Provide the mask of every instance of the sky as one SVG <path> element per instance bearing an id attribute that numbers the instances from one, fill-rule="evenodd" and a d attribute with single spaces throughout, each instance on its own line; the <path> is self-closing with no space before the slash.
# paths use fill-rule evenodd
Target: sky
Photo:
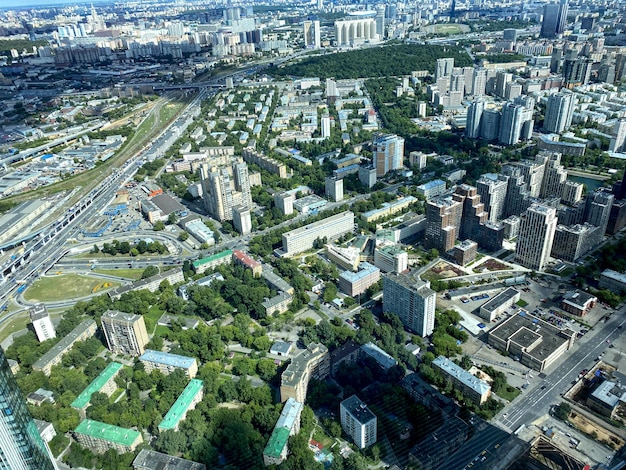
<path id="1" fill-rule="evenodd" d="M 4 9 L 13 8 L 28 8 L 40 6 L 59 6 L 71 4 L 88 4 L 95 3 L 93 4 L 101 3 L 107 0 L 0 0 L 0 8 Z"/>

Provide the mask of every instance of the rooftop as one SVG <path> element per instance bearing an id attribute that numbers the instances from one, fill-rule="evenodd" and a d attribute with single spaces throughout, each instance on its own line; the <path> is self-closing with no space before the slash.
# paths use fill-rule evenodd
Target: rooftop
<path id="1" fill-rule="evenodd" d="M 204 258 L 198 260 L 193 262 L 193 267 L 198 267 L 215 261 L 223 258 L 232 256 L 233 252 L 232 250 L 224 250 L 224 251 L 216 253 Z"/>
<path id="2" fill-rule="evenodd" d="M 281 454 L 283 450 L 287 444 L 288 439 L 290 435 L 290 430 L 282 427 L 276 427 L 273 431 L 267 444 L 264 450 L 263 454 L 277 459 L 280 458 Z"/>
<path id="3" fill-rule="evenodd" d="M 174 367 L 188 369 L 196 363 L 196 359 L 194 358 L 183 356 L 165 352 L 152 350 L 146 350 L 144 354 L 138 358 L 142 361 L 147 361 Z"/>
<path id="4" fill-rule="evenodd" d="M 115 310 L 108 310 L 102 314 L 102 318 L 110 319 L 119 321 L 123 321 L 133 323 L 143 316 L 127 313 Z"/>
<path id="5" fill-rule="evenodd" d="M 49 315 L 44 303 L 39 303 L 29 308 L 29 312 L 31 321 L 35 321 L 40 319 L 47 318 Z"/>
<path id="6" fill-rule="evenodd" d="M 443 185 L 445 188 L 446 184 L 443 180 L 436 179 L 418 186 L 416 187 L 420 190 L 429 190 L 438 187 L 442 185 Z"/>
<path id="7" fill-rule="evenodd" d="M 485 309 L 490 312 L 495 310 L 504 304 L 511 301 L 517 295 L 519 295 L 519 291 L 511 287 L 510 287 L 495 296 L 480 307 Z"/>
<path id="8" fill-rule="evenodd" d="M 126 446 L 131 446 L 141 435 L 141 433 L 132 429 L 127 429 L 97 421 L 88 419 L 84 419 L 75 430 L 76 433 L 83 434 L 98 439 Z"/>
<path id="9" fill-rule="evenodd" d="M 307 367 L 309 361 L 320 356 L 321 355 L 328 352 L 328 349 L 322 343 L 311 343 L 307 348 L 293 358 L 281 376 L 281 381 L 282 385 L 294 386 L 300 380 L 300 375 Z"/>
<path id="10" fill-rule="evenodd" d="M 174 429 L 185 413 L 199 392 L 201 393 L 203 386 L 203 381 L 192 378 L 183 391 L 169 410 L 164 418 L 158 426 L 161 429 Z"/>
<path id="11" fill-rule="evenodd" d="M 83 409 L 88 405 L 92 395 L 100 390 L 110 379 L 116 375 L 123 366 L 121 363 L 116 362 L 112 362 L 87 386 L 71 404 L 71 407 L 79 409 Z"/>
<path id="12" fill-rule="evenodd" d="M 571 291 L 565 294 L 563 300 L 571 304 L 580 308 L 585 308 L 587 303 L 597 301 L 596 297 L 588 293 L 578 290 L 574 290 L 576 291 Z"/>
<path id="13" fill-rule="evenodd" d="M 373 358 L 382 368 L 386 370 L 398 364 L 394 358 L 372 342 L 364 344 L 360 349 L 369 356 Z"/>
<path id="14" fill-rule="evenodd" d="M 359 269 L 357 272 L 345 271 L 340 274 L 340 276 L 349 282 L 353 283 L 370 275 L 381 271 L 378 267 L 366 262 L 359 263 Z"/>
<path id="15" fill-rule="evenodd" d="M 437 366 L 450 375 L 454 377 L 462 383 L 482 396 L 482 395 L 490 391 L 490 385 L 479 379 L 443 356 L 439 356 L 432 362 Z"/>
<path id="16" fill-rule="evenodd" d="M 133 469 L 138 470 L 206 470 L 206 465 L 183 459 L 147 449 L 142 449 L 133 462 Z"/>
<path id="17" fill-rule="evenodd" d="M 598 385 L 592 393 L 593 398 L 607 405 L 612 408 L 614 408 L 618 405 L 620 401 L 622 402 L 626 401 L 626 391 L 615 382 L 605 381 Z"/>
<path id="18" fill-rule="evenodd" d="M 185 207 L 177 201 L 167 194 L 159 194 L 153 197 L 152 201 L 164 214 L 168 215 L 171 213 L 185 210 Z"/>
<path id="19" fill-rule="evenodd" d="M 304 405 L 291 397 L 286 401 L 275 427 L 277 428 L 282 427 L 286 428 L 289 430 L 293 429 L 297 419 L 299 419 L 300 413 Z"/>
<path id="20" fill-rule="evenodd" d="M 288 238 L 297 236 L 303 233 L 314 230 L 319 227 L 324 227 L 329 225 L 333 225 L 336 221 L 340 220 L 348 216 L 353 218 L 354 214 L 349 211 L 345 211 L 338 214 L 322 219 L 318 221 L 295 229 L 290 231 L 283 234 L 283 236 Z"/>
<path id="21" fill-rule="evenodd" d="M 290 342 L 287 342 L 278 340 L 273 343 L 270 349 L 270 352 L 274 351 L 274 353 L 277 353 L 288 354 L 291 349 L 292 345 Z"/>
<path id="22" fill-rule="evenodd" d="M 607 269 L 601 273 L 601 275 L 620 282 L 625 283 L 626 283 L 626 273 L 621 273 L 613 270 Z"/>
<path id="23" fill-rule="evenodd" d="M 261 266 L 261 263 L 252 258 L 251 256 L 244 252 L 240 250 L 233 250 L 233 256 L 246 266 L 252 269 L 256 268 Z"/>
<path id="24" fill-rule="evenodd" d="M 366 424 L 371 421 L 376 419 L 376 416 L 370 411 L 365 403 L 359 399 L 356 395 L 352 395 L 352 396 L 346 399 L 341 402 L 340 406 L 348 411 L 358 422 L 362 424 Z"/>
<path id="25" fill-rule="evenodd" d="M 34 368 L 43 368 L 59 355 L 70 347 L 76 339 L 86 331 L 91 328 L 93 328 L 95 332 L 96 324 L 93 319 L 89 319 L 82 322 L 63 338 L 37 361 L 33 365 Z"/>

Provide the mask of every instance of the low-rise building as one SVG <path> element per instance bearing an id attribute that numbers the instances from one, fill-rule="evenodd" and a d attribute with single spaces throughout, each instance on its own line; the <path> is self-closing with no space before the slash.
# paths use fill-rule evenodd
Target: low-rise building
<path id="1" fill-rule="evenodd" d="M 197 240 L 201 243 L 207 243 L 207 245 L 211 246 L 215 244 L 215 240 L 214 233 L 200 218 L 196 218 L 185 222 L 184 226 L 185 230 Z"/>
<path id="2" fill-rule="evenodd" d="M 289 437 L 298 433 L 300 429 L 300 417 L 303 406 L 303 404 L 290 397 L 286 402 L 263 453 L 263 461 L 266 466 L 273 465 L 278 465 L 286 459 L 288 452 L 288 447 L 287 445 Z"/>
<path id="3" fill-rule="evenodd" d="M 127 429 L 88 419 L 84 419 L 74 431 L 74 436 L 78 443 L 96 453 L 101 454 L 110 449 L 114 450 L 119 454 L 133 452 L 140 443 L 144 442 L 140 432 L 132 429 Z"/>
<path id="4" fill-rule="evenodd" d="M 524 311 L 521 311 L 507 319 L 488 332 L 488 344 L 501 351 L 507 351 L 511 356 L 519 358 L 520 363 L 535 370 L 542 371 L 556 361 L 562 354 L 573 346 L 576 335 L 574 331 L 567 329 L 561 329 Z"/>
<path id="5" fill-rule="evenodd" d="M 69 333 L 32 365 L 32 369 L 36 371 L 40 371 L 49 376 L 53 366 L 61 363 L 62 356 L 69 351 L 76 342 L 85 340 L 93 336 L 96 332 L 97 327 L 96 323 L 93 319 L 89 319 L 82 322 Z"/>
<path id="6" fill-rule="evenodd" d="M 561 308 L 565 311 L 572 314 L 580 316 L 585 316 L 595 305 L 598 299 L 594 296 L 588 293 L 578 290 L 568 292 L 564 295 L 561 304 Z"/>
<path id="7" fill-rule="evenodd" d="M 363 262 L 359 264 L 359 269 L 356 273 L 348 271 L 342 272 L 339 276 L 338 285 L 341 291 L 353 297 L 363 293 L 371 286 L 380 280 L 381 274 L 379 268 L 367 262 Z"/>
<path id="8" fill-rule="evenodd" d="M 287 232 L 282 235 L 282 250 L 285 254 L 290 255 L 298 254 L 311 249 L 315 240 L 325 238 L 330 241 L 354 230 L 354 213 L 347 211 L 323 219 Z"/>
<path id="9" fill-rule="evenodd" d="M 150 373 L 154 370 L 160 370 L 164 375 L 168 375 L 177 369 L 182 369 L 189 378 L 194 378 L 198 370 L 198 365 L 195 358 L 154 350 L 146 350 L 144 354 L 138 359 L 143 363 L 146 373 Z"/>
<path id="10" fill-rule="evenodd" d="M 178 431 L 179 424 L 186 418 L 188 411 L 193 410 L 197 404 L 202 400 L 203 394 L 203 381 L 196 379 L 191 379 L 183 391 L 169 410 L 157 428 L 160 432 L 168 430 Z"/>
<path id="11" fill-rule="evenodd" d="M 39 303 L 29 308 L 29 313 L 33 328 L 39 341 L 42 342 L 56 337 L 56 332 L 51 320 L 45 304 Z"/>
<path id="12" fill-rule="evenodd" d="M 119 300 L 119 299 L 123 293 L 145 289 L 155 293 L 159 288 L 162 282 L 167 281 L 171 286 L 184 281 L 184 276 L 181 268 L 170 269 L 145 279 L 137 281 L 129 285 L 119 287 L 110 291 L 108 295 L 113 300 Z"/>
<path id="13" fill-rule="evenodd" d="M 476 258 L 478 250 L 478 245 L 475 241 L 469 240 L 465 240 L 454 246 L 452 255 L 456 263 L 462 266 L 464 266 L 471 262 Z"/>
<path id="14" fill-rule="evenodd" d="M 340 403 L 340 417 L 342 428 L 352 439 L 356 446 L 360 449 L 364 449 L 376 443 L 377 439 L 377 417 L 372 413 L 364 402 L 359 399 L 355 394 Z"/>
<path id="15" fill-rule="evenodd" d="M 491 388 L 489 384 L 478 378 L 443 356 L 438 356 L 431 364 L 441 370 L 445 377 L 451 380 L 455 389 L 460 389 L 464 396 L 471 400 L 475 403 L 480 405 L 488 399 L 491 393 Z"/>
<path id="16" fill-rule="evenodd" d="M 146 449 L 142 449 L 132 463 L 133 470 L 207 470 L 205 465 L 151 450 Z"/>
<path id="17" fill-rule="evenodd" d="M 27 401 L 28 403 L 36 406 L 40 406 L 44 403 L 48 402 L 53 404 L 55 403 L 54 396 L 54 392 L 40 388 L 33 392 L 27 395 Z"/>
<path id="18" fill-rule="evenodd" d="M 277 340 L 272 345 L 268 353 L 280 356 L 288 356 L 291 351 L 293 344 L 289 342 Z"/>
<path id="19" fill-rule="evenodd" d="M 216 253 L 204 258 L 197 260 L 192 263 L 192 268 L 196 274 L 203 273 L 208 270 L 213 269 L 220 265 L 225 264 L 230 264 L 232 260 L 233 250 L 225 250 L 220 252 Z"/>
<path id="20" fill-rule="evenodd" d="M 370 342 L 361 346 L 362 353 L 371 358 L 375 360 L 378 365 L 385 371 L 397 365 L 399 363 L 394 358 L 372 342 Z"/>
<path id="21" fill-rule="evenodd" d="M 444 181 L 436 179 L 424 184 L 417 186 L 417 193 L 421 195 L 428 200 L 441 195 L 445 193 L 446 189 L 446 184 Z"/>
<path id="22" fill-rule="evenodd" d="M 601 274 L 599 284 L 600 289 L 607 289 L 613 291 L 611 292 L 620 293 L 626 291 L 626 274 L 615 271 L 614 270 L 606 269 Z"/>
<path id="23" fill-rule="evenodd" d="M 391 272 L 401 273 L 408 270 L 408 253 L 404 250 L 394 245 L 383 245 L 383 246 L 375 248 L 374 253 L 374 265 L 380 269 L 381 271 L 386 273 Z"/>
<path id="24" fill-rule="evenodd" d="M 261 275 L 268 285 L 275 290 L 294 295 L 295 291 L 293 287 L 286 281 L 281 277 L 275 274 L 271 266 L 267 264 L 263 264 L 262 271 Z"/>
<path id="25" fill-rule="evenodd" d="M 588 397 L 586 403 L 588 407 L 594 411 L 612 419 L 614 416 L 619 406 L 626 404 L 626 388 L 621 384 L 607 380 L 602 382 L 596 386 L 592 393 Z"/>
<path id="26" fill-rule="evenodd" d="M 491 299 L 483 304 L 480 309 L 479 312 L 480 317 L 490 322 L 503 313 L 511 306 L 520 300 L 520 292 L 513 288 L 509 287 L 495 296 Z"/>
<path id="27" fill-rule="evenodd" d="M 262 302 L 262 305 L 265 310 L 267 317 L 276 313 L 280 314 L 288 310 L 294 298 L 289 294 L 280 291 L 277 295 L 271 298 L 267 299 Z"/>
<path id="28" fill-rule="evenodd" d="M 116 362 L 112 362 L 87 386 L 70 405 L 73 408 L 84 411 L 89 404 L 92 395 L 97 392 L 105 394 L 109 397 L 116 391 L 118 387 L 115 379 L 123 366 L 121 363 Z"/>
<path id="29" fill-rule="evenodd" d="M 340 247 L 330 244 L 326 244 L 326 253 L 329 260 L 344 269 L 351 271 L 357 271 L 361 256 L 360 255 L 360 249 L 353 247 Z"/>
<path id="30" fill-rule="evenodd" d="M 312 377 L 321 380 L 328 376 L 330 368 L 330 360 L 328 350 L 323 344 L 312 343 L 303 351 L 293 358 L 281 376 L 281 385 L 280 389 L 281 399 L 282 403 L 289 398 L 293 398 L 297 401 L 303 403 L 305 400 L 309 381 Z"/>
<path id="31" fill-rule="evenodd" d="M 233 250 L 232 255 L 233 261 L 237 264 L 251 270 L 254 277 L 260 277 L 262 273 L 262 264 L 254 259 L 246 253 L 240 250 Z"/>
<path id="32" fill-rule="evenodd" d="M 374 209 L 361 214 L 361 219 L 368 223 L 377 221 L 378 220 L 400 212 L 419 200 L 413 196 L 406 196 L 388 203 L 383 203 L 382 207 L 378 209 Z"/>

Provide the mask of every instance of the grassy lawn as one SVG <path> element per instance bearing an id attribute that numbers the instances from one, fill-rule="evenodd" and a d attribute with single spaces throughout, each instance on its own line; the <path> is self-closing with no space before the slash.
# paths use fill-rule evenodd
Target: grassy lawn
<path id="1" fill-rule="evenodd" d="M 147 313 L 143 315 L 146 326 L 146 328 L 149 333 L 153 333 L 157 324 L 158 319 L 160 318 L 163 313 L 158 306 L 154 305 L 149 308 Z"/>
<path id="2" fill-rule="evenodd" d="M 515 304 L 518 306 L 522 308 L 526 307 L 528 304 L 529 303 L 522 299 L 521 299 Z"/>
<path id="3" fill-rule="evenodd" d="M 431 281 L 440 280 L 444 278 L 440 275 L 431 270 L 430 270 L 425 273 L 421 275 L 420 276 L 421 279 L 425 281 Z"/>
<path id="4" fill-rule="evenodd" d="M 24 293 L 25 299 L 29 301 L 46 301 L 51 302 L 88 296 L 97 292 L 101 293 L 109 288 L 118 287 L 120 283 L 102 280 L 92 277 L 73 274 L 66 274 L 57 276 L 43 277 L 34 282 Z M 104 286 L 105 281 L 110 286 Z"/>
<path id="5" fill-rule="evenodd" d="M 558 273 L 560 277 L 567 277 L 571 275 L 574 271 L 574 269 L 570 267 L 569 267 Z"/>
<path id="6" fill-rule="evenodd" d="M 448 24 L 438 24 L 440 25 L 435 25 L 435 29 L 438 35 L 439 34 L 458 34 L 462 32 L 462 30 L 458 25 Z"/>
<path id="7" fill-rule="evenodd" d="M 313 439 L 322 444 L 325 448 L 329 449 L 332 444 L 334 443 L 333 439 L 326 435 L 320 426 L 319 425 L 315 427 L 313 435 Z"/>
<path id="8" fill-rule="evenodd" d="M 3 328 L 0 332 L 0 342 L 4 341 L 7 338 L 12 334 L 18 331 L 25 329 L 30 322 L 30 318 L 27 312 L 23 312 L 23 313 L 16 316 L 11 319 Z"/>
<path id="9" fill-rule="evenodd" d="M 139 280 L 144 270 L 140 268 L 138 269 L 133 269 L 127 268 L 129 269 L 94 269 L 93 272 L 112 276 L 116 276 L 135 280 Z"/>
<path id="10" fill-rule="evenodd" d="M 514 400 L 521 392 L 520 390 L 510 385 L 506 385 L 506 388 L 503 390 L 501 390 L 496 394 L 500 397 L 510 402 Z"/>

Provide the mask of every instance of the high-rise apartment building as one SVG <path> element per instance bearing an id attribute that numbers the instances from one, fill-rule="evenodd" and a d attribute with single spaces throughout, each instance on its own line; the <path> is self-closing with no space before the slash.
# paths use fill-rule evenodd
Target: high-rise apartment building
<path id="1" fill-rule="evenodd" d="M 37 337 L 40 342 L 57 337 L 56 336 L 56 332 L 51 320 L 45 304 L 39 303 L 29 308 L 29 313 L 31 321 Z"/>
<path id="2" fill-rule="evenodd" d="M 364 449 L 374 444 L 377 439 L 377 418 L 369 409 L 366 404 L 359 399 L 355 394 L 340 403 L 340 419 L 343 430 L 348 434 L 359 449 Z"/>
<path id="3" fill-rule="evenodd" d="M 565 59 L 563 63 L 562 74 L 565 82 L 565 86 L 569 89 L 589 83 L 593 62 L 590 58 L 576 56 L 576 51 L 571 51 Z"/>
<path id="4" fill-rule="evenodd" d="M 225 167 L 210 167 L 206 164 L 201 167 L 201 181 L 203 192 L 203 198 L 207 212 L 213 217 L 220 221 L 229 220 L 233 220 L 233 207 L 237 206 L 252 207 L 252 200 L 250 188 L 250 183 L 247 164 L 243 162 L 235 162 L 231 166 Z"/>
<path id="5" fill-rule="evenodd" d="M 511 82 L 513 78 L 512 73 L 502 71 L 498 71 L 496 75 L 495 92 L 496 96 L 503 98 L 505 97 L 505 93 L 507 84 Z"/>
<path id="6" fill-rule="evenodd" d="M 331 201 L 336 202 L 343 200 L 344 196 L 343 191 L 343 179 L 335 177 L 325 177 L 325 194 Z"/>
<path id="7" fill-rule="evenodd" d="M 587 196 L 584 219 L 587 223 L 601 228 L 601 233 L 604 234 L 607 228 L 612 206 L 615 198 L 615 196 L 609 192 L 598 190 Z"/>
<path id="8" fill-rule="evenodd" d="M 394 135 L 389 135 L 379 134 L 374 137 L 372 144 L 373 163 L 376 170 L 377 177 L 386 175 L 389 171 L 398 170 L 403 168 L 404 152 L 404 138 Z"/>
<path id="9" fill-rule="evenodd" d="M 571 124 L 575 106 L 575 98 L 573 93 L 563 92 L 562 92 L 551 95 L 548 99 L 543 127 L 546 131 L 556 133 L 561 133 L 569 128 Z"/>
<path id="10" fill-rule="evenodd" d="M 557 222 L 557 217 L 555 208 L 539 204 L 532 204 L 521 216 L 520 228 L 516 248 L 516 262 L 530 269 L 541 271 L 545 268 L 552 248 Z"/>
<path id="11" fill-rule="evenodd" d="M 320 30 L 320 22 L 316 20 L 317 21 L 304 21 L 303 26 L 303 31 L 305 46 L 305 48 L 309 48 L 318 49 L 321 47 Z"/>
<path id="12" fill-rule="evenodd" d="M 543 18 L 541 28 L 541 37 L 546 38 L 553 38 L 564 33 L 567 25 L 568 4 L 567 0 L 561 0 L 560 3 L 549 3 L 544 5 L 543 12 Z"/>
<path id="13" fill-rule="evenodd" d="M 500 119 L 500 125 L 498 137 L 499 142 L 505 145 L 516 145 L 519 141 L 522 130 L 522 126 L 524 122 L 524 110 L 523 106 L 508 102 L 502 107 L 502 115 Z"/>
<path id="14" fill-rule="evenodd" d="M 434 328 L 436 293 L 430 289 L 430 283 L 420 280 L 409 274 L 388 273 L 383 276 L 383 311 L 396 314 L 407 329 L 423 337 L 431 335 Z"/>
<path id="15" fill-rule="evenodd" d="M 547 159 L 545 166 L 540 193 L 540 198 L 548 198 L 555 197 L 562 198 L 566 181 L 567 181 L 567 171 L 561 163 L 561 153 L 552 153 L 546 155 Z"/>
<path id="16" fill-rule="evenodd" d="M 438 198 L 428 201 L 426 207 L 426 231 L 424 244 L 429 249 L 434 248 L 442 252 L 446 252 L 452 249 L 458 237 L 463 207 L 462 203 L 450 198 Z"/>
<path id="17" fill-rule="evenodd" d="M 617 120 L 614 126 L 613 132 L 613 136 L 611 138 L 609 146 L 609 151 L 617 153 L 623 153 L 626 149 L 626 119 L 621 118 Z"/>
<path id="18" fill-rule="evenodd" d="M 57 468 L 51 459 L 49 451 L 38 431 L 37 427 L 28 411 L 20 390 L 3 351 L 0 348 L 0 406 L 2 410 L 0 417 L 0 468 L 10 470 L 53 470 Z"/>
<path id="19" fill-rule="evenodd" d="M 499 133 L 501 117 L 501 113 L 499 110 L 487 108 L 483 111 L 481 119 L 480 132 L 480 138 L 489 141 L 493 141 L 499 137 Z"/>
<path id="20" fill-rule="evenodd" d="M 321 127 L 321 135 L 323 139 L 329 138 L 331 135 L 331 120 L 330 116 L 326 114 L 322 116 L 320 121 Z"/>
<path id="21" fill-rule="evenodd" d="M 502 174 L 508 179 L 506 201 L 505 199 L 504 217 L 508 217 L 512 215 L 518 216 L 529 207 L 530 203 L 529 202 L 530 195 L 525 182 L 523 174 L 518 166 L 510 165 L 504 165 L 502 168 Z"/>
<path id="22" fill-rule="evenodd" d="M 119 353 L 134 356 L 139 356 L 144 353 L 145 347 L 149 340 L 143 316 L 121 312 L 120 311 L 108 310 L 101 317 L 102 328 L 108 345 L 108 349 L 115 353 Z"/>
<path id="23" fill-rule="evenodd" d="M 465 134 L 466 137 L 472 139 L 476 139 L 480 137 L 480 132 L 482 115 L 485 108 L 485 101 L 481 98 L 476 98 L 470 105 L 468 109 L 467 116 Z"/>
<path id="24" fill-rule="evenodd" d="M 535 160 L 524 160 L 518 163 L 517 167 L 519 168 L 530 197 L 540 197 L 547 160 L 549 157 L 545 154 L 541 154 L 536 156 Z"/>
<path id="25" fill-rule="evenodd" d="M 235 206 L 232 211 L 233 215 L 233 226 L 240 234 L 244 235 L 251 234 L 252 228 L 251 211 L 249 207 L 243 206 Z"/>
<path id="26" fill-rule="evenodd" d="M 481 201 L 481 198 L 477 191 L 477 188 L 466 184 L 460 184 L 456 189 L 453 195 L 453 199 L 459 202 L 463 205 L 462 212 L 462 219 L 459 225 L 459 231 L 458 238 L 465 240 L 465 239 L 478 240 L 480 237 L 480 228 L 488 219 L 488 215 L 484 209 L 484 205 Z"/>
<path id="27" fill-rule="evenodd" d="M 494 174 L 483 174 L 478 180 L 476 184 L 477 190 L 485 207 L 485 210 L 488 214 L 488 220 L 492 222 L 502 219 L 504 212 L 508 183 L 508 178 L 502 175 Z"/>
<path id="28" fill-rule="evenodd" d="M 452 75 L 452 71 L 454 67 L 454 58 L 441 58 L 436 60 L 436 64 L 435 77 L 435 81 L 443 77 L 448 77 Z"/>
<path id="29" fill-rule="evenodd" d="M 480 96 L 484 96 L 486 94 L 487 78 L 487 70 L 480 68 L 476 68 L 473 73 L 471 94 L 476 97 Z"/>

